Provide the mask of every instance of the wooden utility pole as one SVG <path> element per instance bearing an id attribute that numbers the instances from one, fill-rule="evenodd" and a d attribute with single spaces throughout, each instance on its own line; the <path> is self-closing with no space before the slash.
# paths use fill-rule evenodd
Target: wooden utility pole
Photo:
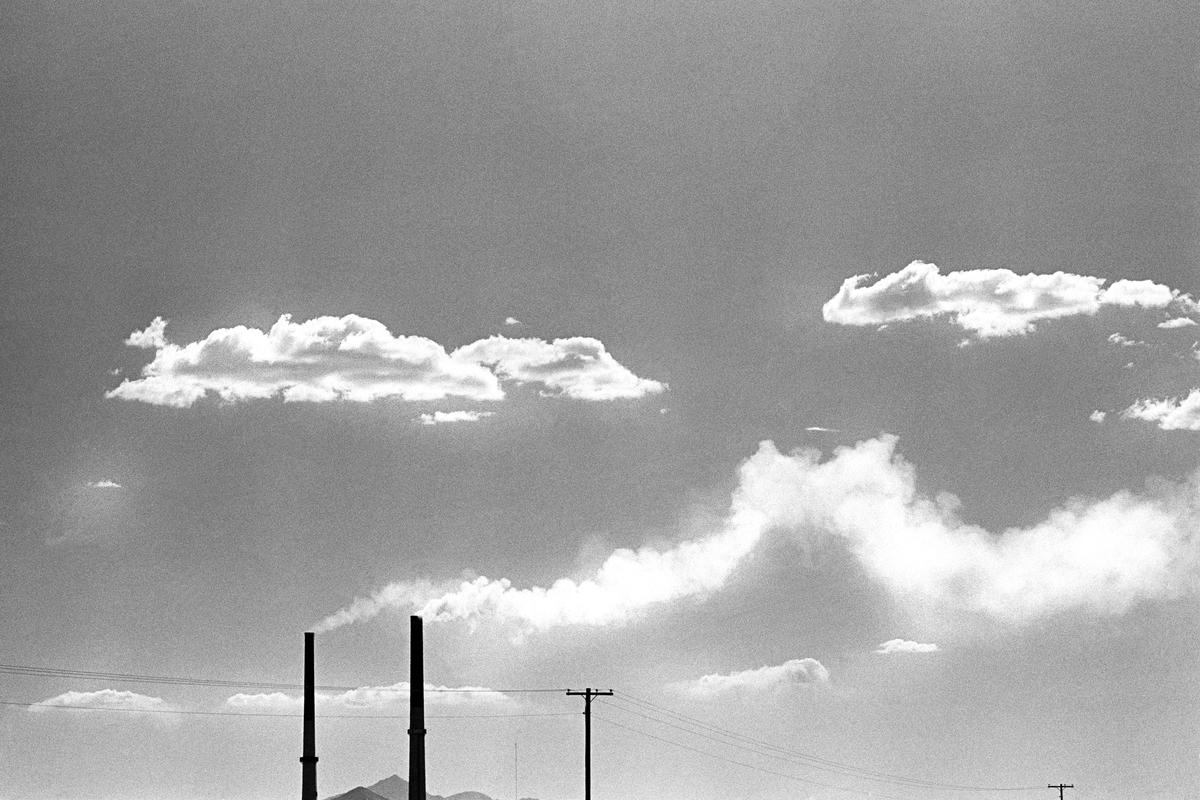
<path id="1" fill-rule="evenodd" d="M 593 698 L 600 696 L 612 696 L 613 692 L 609 690 L 602 691 L 598 690 L 593 690 L 589 687 L 582 691 L 569 690 L 565 693 L 569 696 L 580 696 L 584 698 L 585 736 L 585 800 L 591 800 L 590 786 L 590 708 Z"/>
<path id="2" fill-rule="evenodd" d="M 1074 788 L 1073 784 L 1063 784 L 1061 783 L 1057 785 L 1048 785 L 1048 788 L 1053 789 L 1057 789 L 1059 793 L 1060 800 L 1063 800 L 1064 796 L 1064 790 L 1068 788 Z"/>

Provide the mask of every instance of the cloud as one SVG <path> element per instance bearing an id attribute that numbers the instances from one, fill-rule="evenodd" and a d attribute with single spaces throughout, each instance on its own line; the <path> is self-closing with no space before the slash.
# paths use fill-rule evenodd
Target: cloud
<path id="1" fill-rule="evenodd" d="M 1121 614 L 1140 600 L 1169 597 L 1195 589 L 1200 516 L 1200 472 L 1184 484 L 1159 483 L 1142 493 L 1122 491 L 1104 499 L 1073 499 L 1035 525 L 993 533 L 959 519 L 957 499 L 942 493 L 932 499 L 917 491 L 915 469 L 895 452 L 896 437 L 886 435 L 838 449 L 824 462 L 819 451 L 807 448 L 785 456 L 767 441 L 741 465 L 729 515 L 719 531 L 664 548 L 617 549 L 590 578 L 561 578 L 547 587 L 517 588 L 507 579 L 478 578 L 454 583 L 396 582 L 335 612 L 316 625 L 321 632 L 370 619 L 389 609 L 402 609 L 434 622 L 493 620 L 516 627 L 519 636 L 560 626 L 602 626 L 628 623 L 655 607 L 689 598 L 702 598 L 724 587 L 738 566 L 770 529 L 785 530 L 803 541 L 840 544 L 856 557 L 865 574 L 905 600 L 981 612 L 1015 624 L 1075 608 L 1106 614 Z"/>
<path id="2" fill-rule="evenodd" d="M 1161 329 L 1177 329 L 1187 327 L 1196 326 L 1197 322 L 1191 318 L 1185 317 L 1176 317 L 1159 323 L 1157 327 Z"/>
<path id="3" fill-rule="evenodd" d="M 178 408 L 189 407 L 209 394 L 229 402 L 280 396 L 286 401 L 323 402 L 340 401 L 369 402 L 382 398 L 422 401 L 458 398 L 476 401 L 496 401 L 505 397 L 500 378 L 544 387 L 544 393 L 586 400 L 638 397 L 664 388 L 657 382 L 639 378 L 614 360 L 596 339 L 572 338 L 549 343 L 539 340 L 492 337 L 449 354 L 441 344 L 420 336 L 392 335 L 381 322 L 355 315 L 318 317 L 298 324 L 285 314 L 267 331 L 243 326 L 217 329 L 200 340 L 179 346 L 165 340 L 165 321 L 159 316 L 145 330 L 132 333 L 125 343 L 156 351 L 137 379 L 127 379 L 105 396 Z"/>
<path id="4" fill-rule="evenodd" d="M 834 429 L 825 427 L 815 426 L 810 426 L 803 429 L 807 432 L 819 432 L 836 433 L 841 432 L 837 429 Z"/>
<path id="5" fill-rule="evenodd" d="M 881 643 L 874 652 L 878 654 L 917 653 L 924 653 L 937 652 L 939 649 L 938 645 L 933 643 L 924 643 L 896 638 Z"/>
<path id="6" fill-rule="evenodd" d="M 710 674 L 693 680 L 675 683 L 669 687 L 675 691 L 698 698 L 705 698 L 733 692 L 764 692 L 828 682 L 830 673 L 819 661 L 809 658 L 790 660 L 780 665 L 734 672 L 726 675 Z"/>
<path id="7" fill-rule="evenodd" d="M 1108 342 L 1124 347 L 1146 346 L 1145 342 L 1128 338 L 1119 333 L 1112 333 L 1107 339 Z"/>
<path id="8" fill-rule="evenodd" d="M 125 341 L 125 344 L 134 347 L 146 349 L 159 349 L 167 346 L 165 335 L 166 320 L 160 316 L 156 316 L 145 330 L 132 332 Z"/>
<path id="9" fill-rule="evenodd" d="M 1200 528 L 1200 473 L 1179 486 L 1162 482 L 1142 493 L 1122 491 L 1104 499 L 1075 499 L 1053 510 L 1037 524 L 993 533 L 959 519 L 956 501 L 942 496 L 933 500 L 917 491 L 915 469 L 895 453 L 896 438 L 883 436 L 839 449 L 823 463 L 817 450 L 802 450 L 790 456 L 779 455 L 772 444 L 764 442 L 755 458 L 771 466 L 755 472 L 757 484 L 740 486 L 748 504 L 767 514 L 773 524 L 807 540 L 839 541 L 855 555 L 866 573 L 900 597 L 978 611 L 1012 622 L 1021 622 L 1070 609 L 1086 609 L 1098 613 L 1122 613 L 1141 599 L 1169 597 L 1195 588 L 1197 532 Z"/>
<path id="10" fill-rule="evenodd" d="M 837 294 L 822 306 L 824 320 L 842 325 L 873 326 L 896 322 L 943 317 L 979 338 L 1011 336 L 1029 333 L 1038 321 L 1082 315 L 1094 315 L 1103 307 L 1131 307 L 1151 309 L 1175 309 L 1193 313 L 1197 305 L 1189 296 L 1148 280 L 1119 280 L 1104 289 L 1105 279 L 1062 272 L 1019 275 L 1007 269 L 984 269 L 941 273 L 936 265 L 916 260 L 903 269 L 869 284 L 870 275 L 857 275 L 845 280 Z"/>
<path id="11" fill-rule="evenodd" d="M 468 422 L 475 422 L 487 417 L 492 416 L 494 412 L 459 410 L 447 412 L 437 411 L 430 413 L 423 413 L 418 417 L 421 424 L 430 426 L 445 423 Z"/>
<path id="12" fill-rule="evenodd" d="M 91 481 L 87 482 L 87 486 L 92 488 L 109 489 L 116 489 L 123 488 L 122 485 L 109 479 L 104 479 L 96 481 Z"/>
<path id="13" fill-rule="evenodd" d="M 405 681 L 385 686 L 366 686 L 337 693 L 315 692 L 314 699 L 317 707 L 327 712 L 383 710 L 408 710 L 410 684 Z M 225 707 L 244 712 L 269 712 L 288 713 L 302 711 L 304 697 L 280 692 L 267 693 L 237 693 L 226 699 Z M 482 687 L 448 687 L 427 683 L 425 698 L 427 702 L 453 706 L 478 703 L 505 704 L 513 702 L 508 695 Z"/>
<path id="14" fill-rule="evenodd" d="M 430 621 L 495 619 L 515 627 L 520 634 L 568 625 L 600 626 L 625 624 L 652 607 L 691 597 L 701 597 L 720 589 L 767 529 L 768 518 L 735 491 L 730 512 L 719 531 L 663 549 L 646 546 L 636 550 L 622 548 L 612 553 L 592 576 L 583 579 L 561 578 L 547 587 L 516 588 L 508 579 L 491 580 L 485 577 L 454 583 L 436 584 L 426 581 L 398 581 L 354 602 L 319 622 L 314 629 L 322 632 L 370 619 L 388 609 L 405 609 Z M 767 465 L 753 457 L 741 466 L 742 483 L 754 482 L 753 473 Z"/>
<path id="15" fill-rule="evenodd" d="M 666 387 L 657 381 L 640 378 L 614 360 L 599 340 L 583 337 L 557 339 L 552 342 L 529 338 L 513 339 L 500 336 L 494 336 L 459 348 L 453 354 L 454 358 L 491 366 L 501 377 L 523 383 L 544 385 L 543 393 L 585 400 L 609 400 L 623 398 L 637 398 L 662 392 Z"/>
<path id="16" fill-rule="evenodd" d="M 30 713 L 47 713 L 53 707 L 66 707 L 83 709 L 83 713 L 98 710 L 119 710 L 129 712 L 143 712 L 149 717 L 159 718 L 163 723 L 170 724 L 174 722 L 170 714 L 160 713 L 178 710 L 161 698 L 125 691 L 104 689 L 96 691 L 68 691 L 45 700 L 29 708 Z"/>
<path id="17" fill-rule="evenodd" d="M 1107 412 L 1100 410 L 1094 410 L 1090 413 L 1089 418 L 1092 422 L 1099 423 L 1103 423 L 1107 417 Z"/>
<path id="18" fill-rule="evenodd" d="M 514 317 L 510 316 L 504 320 L 504 324 L 508 326 L 522 326 L 525 324 L 520 320 Z"/>
<path id="19" fill-rule="evenodd" d="M 1143 420 L 1156 423 L 1159 428 L 1165 430 L 1182 430 L 1195 431 L 1200 430 L 1200 388 L 1194 389 L 1184 398 L 1142 398 L 1120 413 L 1122 418 Z"/>

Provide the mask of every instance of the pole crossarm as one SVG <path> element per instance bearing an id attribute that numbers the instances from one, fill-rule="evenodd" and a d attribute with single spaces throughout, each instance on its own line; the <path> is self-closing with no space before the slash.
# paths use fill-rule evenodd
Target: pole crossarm
<path id="1" fill-rule="evenodd" d="M 1048 785 L 1047 788 L 1054 789 L 1058 790 L 1060 800 L 1064 800 L 1064 790 L 1070 788 L 1074 788 L 1074 784 L 1065 784 L 1061 783 L 1056 785 Z"/>

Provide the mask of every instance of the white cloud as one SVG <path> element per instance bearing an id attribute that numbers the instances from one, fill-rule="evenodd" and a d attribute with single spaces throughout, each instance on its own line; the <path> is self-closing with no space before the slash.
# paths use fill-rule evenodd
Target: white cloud
<path id="1" fill-rule="evenodd" d="M 597 340 L 584 338 L 564 339 L 549 343 L 540 340 L 491 337 L 448 354 L 441 344 L 420 336 L 392 335 L 381 322 L 355 315 L 320 317 L 297 324 L 285 314 L 267 331 L 239 326 L 215 330 L 199 341 L 178 345 L 165 340 L 165 322 L 159 316 L 145 330 L 132 333 L 126 344 L 155 350 L 155 356 L 137 379 L 123 381 L 108 397 L 183 408 L 211 394 L 227 402 L 280 396 L 286 401 L 324 402 L 337 401 L 369 402 L 390 397 L 413 401 L 439 400 L 452 397 L 476 401 L 496 401 L 505 397 L 499 378 L 540 385 L 548 393 L 586 400 L 636 397 L 663 389 L 658 382 L 639 378 L 614 360 Z M 484 363 L 498 365 L 495 372 Z"/>
<path id="2" fill-rule="evenodd" d="M 1099 300 L 1102 305 L 1115 305 L 1119 306 L 1162 309 L 1169 306 L 1178 298 L 1182 298 L 1182 295 L 1166 286 L 1147 280 L 1117 280 L 1101 293 Z"/>
<path id="3" fill-rule="evenodd" d="M 735 672 L 726 675 L 718 674 L 709 674 L 693 680 L 672 684 L 670 688 L 678 692 L 700 698 L 704 698 L 732 692 L 764 692 L 787 688 L 829 682 L 829 672 L 819 661 L 809 658 L 790 660 L 782 664 Z"/>
<path id="4" fill-rule="evenodd" d="M 687 598 L 702 598 L 720 589 L 769 529 L 786 530 L 808 541 L 838 541 L 857 558 L 865 572 L 900 597 L 978 611 L 1015 623 L 1070 609 L 1086 609 L 1099 613 L 1122 613 L 1139 600 L 1172 596 L 1195 588 L 1197 531 L 1200 527 L 1200 472 L 1184 485 L 1161 484 L 1143 494 L 1121 491 L 1105 499 L 1075 499 L 1052 511 L 1038 524 L 992 533 L 959 519 L 957 499 L 943 493 L 932 499 L 917 492 L 914 469 L 895 453 L 896 438 L 887 435 L 839 448 L 824 463 L 818 450 L 803 450 L 784 456 L 768 441 L 742 464 L 729 515 L 720 531 L 665 548 L 617 549 L 590 578 L 561 578 L 547 587 L 515 588 L 508 579 L 477 579 L 445 584 L 415 581 L 393 583 L 327 617 L 316 626 L 321 632 L 373 618 L 387 609 L 403 609 L 432 621 L 492 619 L 515 626 L 519 635 L 565 625 L 605 626 L 627 623 L 651 608 Z"/>
<path id="5" fill-rule="evenodd" d="M 1099 423 L 1103 423 L 1107 417 L 1107 412 L 1100 410 L 1093 410 L 1089 416 L 1089 418 L 1092 422 Z"/>
<path id="6" fill-rule="evenodd" d="M 122 485 L 109 479 L 104 479 L 96 481 L 91 481 L 87 482 L 87 486 L 92 488 L 111 489 L 116 489 L 123 488 Z"/>
<path id="7" fill-rule="evenodd" d="M 825 427 L 817 426 L 810 426 L 803 429 L 807 432 L 821 432 L 834 433 L 841 432 L 837 429 L 834 429 Z"/>
<path id="8" fill-rule="evenodd" d="M 510 316 L 504 320 L 504 324 L 508 326 L 522 326 L 525 324 L 520 320 L 514 317 Z"/>
<path id="9" fill-rule="evenodd" d="M 436 411 L 432 413 L 423 413 L 418 417 L 421 424 L 430 426 L 445 423 L 468 422 L 475 422 L 487 417 L 492 416 L 494 412 L 458 410 L 448 412 Z"/>
<path id="10" fill-rule="evenodd" d="M 492 580 L 482 576 L 470 581 L 435 585 L 427 581 L 395 582 L 319 621 L 314 630 L 327 631 L 352 623 L 368 620 L 389 609 L 406 609 L 430 621 L 463 620 L 474 622 L 489 618 L 515 626 L 520 634 L 567 625 L 602 626 L 624 624 L 651 607 L 690 597 L 704 596 L 721 588 L 741 561 L 756 546 L 768 523 L 767 515 L 746 501 L 741 490 L 734 494 L 731 510 L 720 531 L 666 548 L 619 549 L 610 555 L 593 575 L 584 579 L 560 578 L 547 587 L 515 588 L 508 579 Z M 765 465 L 754 457 L 741 466 L 742 483 L 754 482 L 752 475 Z"/>
<path id="11" fill-rule="evenodd" d="M 1159 428 L 1165 430 L 1184 430 L 1195 431 L 1200 430 L 1200 388 L 1194 389 L 1184 398 L 1146 398 L 1140 399 L 1120 413 L 1122 418 L 1143 420 L 1156 423 Z"/>
<path id="12" fill-rule="evenodd" d="M 163 317 L 157 315 L 147 328 L 141 331 L 133 331 L 125 341 L 126 345 L 146 349 L 158 349 L 166 346 L 165 329 L 167 322 Z"/>
<path id="13" fill-rule="evenodd" d="M 314 700 L 318 709 L 323 709 L 328 713 L 338 712 L 402 710 L 407 712 L 411 685 L 405 681 L 386 686 L 366 686 L 337 693 L 325 692 L 314 692 Z M 302 711 L 304 697 L 280 692 L 266 693 L 237 693 L 226 699 L 225 707 L 244 712 L 267 712 L 288 713 Z M 427 703 L 439 703 L 444 705 L 485 704 L 505 704 L 513 702 L 508 695 L 482 687 L 448 687 L 427 683 L 425 697 Z"/>
<path id="14" fill-rule="evenodd" d="M 870 275 L 857 275 L 845 280 L 838 293 L 822 307 L 825 321 L 846 325 L 867 326 L 926 318 L 943 317 L 979 338 L 1027 334 L 1038 321 L 1080 315 L 1094 315 L 1104 306 L 1163 309 L 1174 308 L 1190 312 L 1197 305 L 1189 296 L 1148 280 L 1118 280 L 1105 290 L 1105 279 L 1062 272 L 1019 275 L 1007 269 L 983 269 L 941 273 L 936 265 L 916 260 L 903 269 L 867 285 Z"/>
<path id="15" fill-rule="evenodd" d="M 144 712 L 149 716 L 160 718 L 167 718 L 160 721 L 170 724 L 172 715 L 161 712 L 178 710 L 162 699 L 133 692 L 108 689 L 94 691 L 69 691 L 41 701 L 36 705 L 30 706 L 29 711 L 33 713 L 44 713 L 50 710 L 46 707 L 67 707 L 84 709 L 84 713 L 89 710 L 119 710 L 129 712 Z"/>
<path id="16" fill-rule="evenodd" d="M 664 391 L 665 386 L 657 381 L 640 378 L 616 361 L 606 350 L 601 341 L 586 337 L 559 338 L 551 342 L 529 338 L 515 339 L 499 336 L 493 336 L 459 348 L 452 355 L 456 359 L 492 366 L 501 377 L 523 383 L 540 384 L 545 387 L 543 393 L 585 400 L 607 400 L 623 398 L 637 398 Z"/>
<path id="17" fill-rule="evenodd" d="M 1188 317 L 1176 317 L 1159 323 L 1157 327 L 1161 329 L 1175 329 L 1196 326 L 1198 322 Z"/>
<path id="18" fill-rule="evenodd" d="M 766 513 L 773 524 L 808 538 L 841 540 L 858 559 L 865 571 L 900 596 L 980 611 L 1016 623 L 1074 607 L 1101 613 L 1122 613 L 1140 599 L 1170 596 L 1195 588 L 1200 474 L 1181 486 L 1163 483 L 1141 494 L 1123 491 L 1104 499 L 1075 499 L 1051 511 L 1044 520 L 1031 526 L 992 533 L 958 518 L 957 503 L 945 497 L 931 499 L 917 492 L 914 469 L 895 453 L 895 437 L 883 436 L 839 449 L 823 464 L 817 451 L 801 451 L 789 456 L 780 455 L 770 443 L 764 443 L 754 458 L 771 466 L 754 472 L 758 482 L 740 486 L 748 504 Z"/>
<path id="19" fill-rule="evenodd" d="M 1108 342 L 1124 347 L 1146 346 L 1145 342 L 1128 338 L 1119 333 L 1112 333 L 1107 339 Z"/>
<path id="20" fill-rule="evenodd" d="M 881 643 L 874 652 L 878 654 L 917 653 L 925 653 L 936 652 L 940 649 L 936 643 L 924 643 L 896 638 Z"/>

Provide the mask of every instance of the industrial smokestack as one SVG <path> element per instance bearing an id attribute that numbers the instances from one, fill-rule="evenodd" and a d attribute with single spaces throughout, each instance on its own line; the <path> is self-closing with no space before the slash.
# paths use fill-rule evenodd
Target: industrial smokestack
<path id="1" fill-rule="evenodd" d="M 303 730 L 303 754 L 300 760 L 302 767 L 302 783 L 301 800 L 317 800 L 316 771 L 315 736 L 314 685 L 314 632 L 305 632 L 304 689 Z"/>
<path id="2" fill-rule="evenodd" d="M 408 730 L 409 739 L 409 800 L 427 800 L 426 785 L 424 739 L 426 732 L 424 725 L 424 689 L 423 664 L 422 619 L 418 616 L 411 616 L 410 673 L 410 726 Z"/>

